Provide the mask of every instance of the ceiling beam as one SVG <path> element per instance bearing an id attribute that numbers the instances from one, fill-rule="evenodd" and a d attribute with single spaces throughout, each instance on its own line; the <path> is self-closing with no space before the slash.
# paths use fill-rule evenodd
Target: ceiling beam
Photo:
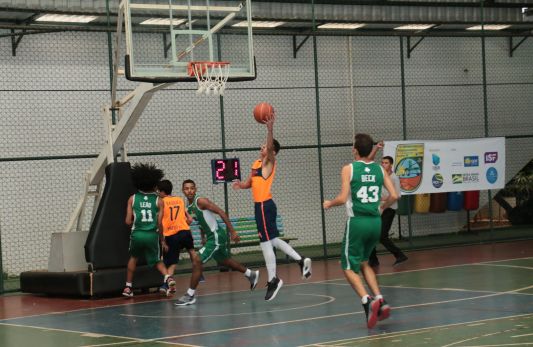
<path id="1" fill-rule="evenodd" d="M 314 4 L 331 5 L 360 5 L 383 6 L 403 6 L 426 7 L 480 7 L 480 1 L 465 2 L 457 1 L 450 2 L 446 1 L 419 1 L 397 0 L 399 1 L 391 0 L 315 0 Z M 501 2 L 493 0 L 485 0 L 484 7 L 505 8 L 519 8 L 531 6 L 533 4 L 526 2 L 515 3 Z M 294 3 L 309 4 L 309 0 L 254 0 L 254 3 Z"/>

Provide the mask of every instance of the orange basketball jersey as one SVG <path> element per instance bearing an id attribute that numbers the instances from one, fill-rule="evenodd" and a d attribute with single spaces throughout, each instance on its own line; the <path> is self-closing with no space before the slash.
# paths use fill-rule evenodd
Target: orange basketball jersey
<path id="1" fill-rule="evenodd" d="M 172 196 L 163 197 L 164 211 L 162 222 L 163 226 L 163 236 L 170 236 L 175 234 L 180 231 L 185 230 L 190 230 L 186 217 L 185 213 L 186 209 L 183 198 Z"/>
<path id="2" fill-rule="evenodd" d="M 256 160 L 252 166 L 251 181 L 252 179 L 251 188 L 254 202 L 263 202 L 272 199 L 271 188 L 274 178 L 276 170 L 276 164 L 274 164 L 272 171 L 269 177 L 265 179 L 262 175 L 262 160 Z"/>

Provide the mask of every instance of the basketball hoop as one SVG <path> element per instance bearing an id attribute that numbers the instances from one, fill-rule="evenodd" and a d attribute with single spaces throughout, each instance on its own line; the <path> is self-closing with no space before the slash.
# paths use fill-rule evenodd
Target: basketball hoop
<path id="1" fill-rule="evenodd" d="M 206 95 L 223 95 L 227 79 L 228 80 L 230 63 L 225 62 L 197 61 L 188 63 L 188 73 L 190 77 L 195 76 L 198 82 L 198 87 L 197 94 L 201 94 L 205 92 Z"/>

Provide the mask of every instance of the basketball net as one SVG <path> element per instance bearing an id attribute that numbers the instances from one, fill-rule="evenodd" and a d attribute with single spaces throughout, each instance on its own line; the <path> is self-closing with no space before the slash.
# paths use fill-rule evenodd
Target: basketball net
<path id="1" fill-rule="evenodd" d="M 207 95 L 223 95 L 225 90 L 227 79 L 228 81 L 230 62 L 189 62 L 188 67 L 188 72 L 190 76 L 196 77 L 198 84 L 197 94 L 205 93 Z"/>

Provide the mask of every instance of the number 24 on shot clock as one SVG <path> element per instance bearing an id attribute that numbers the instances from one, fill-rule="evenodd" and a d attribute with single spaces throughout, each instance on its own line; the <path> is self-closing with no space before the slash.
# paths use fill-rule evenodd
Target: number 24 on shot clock
<path id="1" fill-rule="evenodd" d="M 240 162 L 238 158 L 228 158 L 224 159 L 212 159 L 211 161 L 212 177 L 213 183 L 225 183 L 240 180 L 241 178 Z"/>

